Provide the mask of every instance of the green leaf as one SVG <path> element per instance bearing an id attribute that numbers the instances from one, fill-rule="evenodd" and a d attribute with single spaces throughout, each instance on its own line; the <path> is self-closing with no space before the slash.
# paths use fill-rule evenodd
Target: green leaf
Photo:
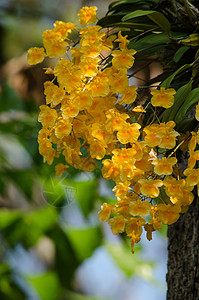
<path id="1" fill-rule="evenodd" d="M 6 176 L 23 192 L 26 197 L 26 198 L 28 201 L 32 200 L 33 181 L 34 179 L 35 174 L 34 173 L 32 170 L 11 170 L 7 169 L 6 172 Z"/>
<path id="2" fill-rule="evenodd" d="M 0 94 L 0 112 L 3 112 L 11 110 L 22 110 L 24 109 L 24 105 L 22 101 L 19 96 L 17 96 L 16 92 L 9 86 L 7 82 L 3 82 L 2 88 L 2 92 Z"/>
<path id="3" fill-rule="evenodd" d="M 109 5 L 108 13 L 114 11 L 126 11 L 130 10 L 133 11 L 139 8 L 140 9 L 147 9 L 156 2 L 158 1 L 156 0 L 143 0 L 145 1 L 139 0 L 119 0 L 114 2 Z"/>
<path id="4" fill-rule="evenodd" d="M 117 203 L 117 198 L 115 197 L 116 198 L 112 197 L 114 198 L 109 198 L 101 196 L 97 198 L 99 199 L 98 200 L 103 204 L 103 203 L 107 203 L 112 205 L 113 203 L 113 205 Z"/>
<path id="5" fill-rule="evenodd" d="M 194 34 L 190 34 L 188 38 L 181 40 L 181 43 L 187 46 L 194 47 L 199 47 L 199 33 L 192 33 Z"/>
<path id="6" fill-rule="evenodd" d="M 90 257 L 95 249 L 99 246 L 101 245 L 102 239 L 102 235 L 101 228 L 98 226 L 88 226 L 84 228 L 76 228 L 69 226 L 68 226 L 64 228 L 64 229 L 76 253 L 79 260 L 82 261 L 88 257 Z"/>
<path id="7" fill-rule="evenodd" d="M 0 299 L 3 300 L 23 300 L 27 299 L 27 298 L 24 292 L 21 288 L 21 287 L 16 284 L 11 270 L 9 266 L 4 263 L 1 263 L 0 268 Z"/>
<path id="8" fill-rule="evenodd" d="M 161 223 L 162 228 L 157 231 L 159 234 L 166 238 L 167 236 L 168 225 L 162 224 Z"/>
<path id="9" fill-rule="evenodd" d="M 129 47 L 134 49 L 137 51 L 142 51 L 142 55 L 145 51 L 146 54 L 149 53 L 157 51 L 157 49 L 159 49 L 165 47 L 169 41 L 169 39 L 166 35 L 165 33 L 157 33 L 159 34 L 153 33 L 155 34 L 149 34 L 139 39 L 135 42 L 131 41 Z M 150 49 L 146 49 L 149 48 L 152 47 L 154 47 Z M 163 44 L 164 45 L 159 45 L 159 44 Z"/>
<path id="10" fill-rule="evenodd" d="M 186 64 L 182 66 L 178 69 L 171 75 L 165 80 L 162 82 L 160 86 L 162 87 L 169 88 L 169 87 L 171 83 L 174 79 L 176 75 L 177 75 L 186 69 L 190 67 L 190 64 Z"/>
<path id="11" fill-rule="evenodd" d="M 24 215 L 23 222 L 24 220 L 25 231 L 24 229 L 24 234 L 21 238 L 21 241 L 25 247 L 29 247 L 35 244 L 41 236 L 46 235 L 47 232 L 56 224 L 57 218 L 57 213 L 53 208 L 49 206 L 31 213 L 27 215 Z"/>
<path id="12" fill-rule="evenodd" d="M 101 298 L 89 296 L 83 295 L 76 293 L 75 292 L 67 291 L 66 296 L 67 294 L 67 299 L 70 300 L 110 300 L 112 299 L 107 299 L 103 298 L 103 299 Z"/>
<path id="13" fill-rule="evenodd" d="M 130 248 L 128 248 L 122 245 L 118 244 L 108 244 L 107 243 L 106 248 L 113 258 L 116 263 L 119 267 L 126 275 L 130 277 L 131 275 L 135 273 L 136 264 L 135 259 L 130 250 Z"/>
<path id="14" fill-rule="evenodd" d="M 181 121 L 180 122 L 176 124 L 175 129 L 175 130 L 179 132 L 186 133 L 188 130 L 189 132 L 191 127 L 192 129 L 194 125 L 195 122 L 196 124 L 196 120 L 195 117 L 189 118 L 191 117 L 187 118 L 186 118 Z"/>
<path id="15" fill-rule="evenodd" d="M 106 248 L 113 258 L 116 263 L 123 272 L 129 277 L 133 274 L 135 274 L 143 277 L 148 280 L 152 281 L 152 276 L 153 264 L 150 262 L 144 261 L 139 259 L 135 251 L 135 254 L 131 254 L 130 247 L 128 247 L 123 244 L 108 244 L 107 243 Z M 144 273 L 144 269 L 148 271 L 149 272 Z"/>
<path id="16" fill-rule="evenodd" d="M 17 242 L 21 242 L 25 247 L 29 247 L 33 245 L 38 241 L 39 237 L 46 234 L 46 232 L 52 228 L 56 222 L 57 218 L 57 214 L 56 211 L 48 207 L 43 208 L 45 209 L 38 210 L 34 212 L 28 213 L 21 213 L 17 211 L 9 211 L 1 209 L 0 212 L 0 226 L 2 235 L 5 237 L 10 246 L 14 246 Z"/>
<path id="17" fill-rule="evenodd" d="M 176 52 L 174 56 L 173 61 L 177 63 L 182 57 L 185 53 L 186 51 L 190 49 L 190 48 L 186 46 L 183 46 L 179 48 Z"/>
<path id="18" fill-rule="evenodd" d="M 0 228 L 3 229 L 9 226 L 17 221 L 21 219 L 21 213 L 18 211 L 11 211 L 6 209 L 2 209 L 1 207 L 0 214 Z"/>
<path id="19" fill-rule="evenodd" d="M 125 29 L 130 29 L 132 34 L 133 29 L 140 30 L 142 31 L 154 28 L 154 25 L 138 23 L 128 22 L 116 22 L 108 25 L 110 26 L 108 27 L 117 27 L 118 29 L 123 28 L 123 29 L 127 28 Z M 135 31 L 136 35 L 139 34 L 139 33 Z"/>
<path id="20" fill-rule="evenodd" d="M 92 181 L 76 182 L 73 185 L 76 190 L 76 196 L 83 213 L 85 216 L 86 218 L 90 212 L 91 212 L 94 206 L 95 201 L 97 198 L 97 181 L 95 180 L 90 180 Z"/>
<path id="21" fill-rule="evenodd" d="M 42 185 L 42 188 L 45 201 L 51 206 L 53 207 L 60 208 L 64 206 L 66 201 L 67 201 L 67 193 L 68 185 L 66 184 L 64 179 L 59 179 L 50 176 L 49 178 L 45 179 L 45 180 Z"/>
<path id="22" fill-rule="evenodd" d="M 32 226 L 35 226 L 39 228 L 43 231 L 45 231 L 47 230 L 54 225 L 57 219 L 58 214 L 57 214 L 56 210 L 51 207 L 47 206 L 44 207 L 44 208 L 33 211 L 28 215 L 26 216 L 25 214 L 25 218 L 27 218 L 27 222 L 30 222 Z M 42 219 L 42 223 L 41 221 Z"/>
<path id="23" fill-rule="evenodd" d="M 57 273 L 50 272 L 37 276 L 26 276 L 25 278 L 28 282 L 33 288 L 35 290 L 42 300 L 55 300 L 60 299 L 60 286 L 59 281 L 56 274 Z"/>
<path id="24" fill-rule="evenodd" d="M 192 87 L 192 81 L 189 82 L 180 88 L 179 88 L 174 96 L 174 102 L 173 106 L 165 110 L 163 117 L 163 122 L 167 122 L 173 120 L 174 122 L 175 118 L 176 114 L 177 114 L 179 109 L 183 103 L 186 99 L 188 95 L 191 91 Z"/>
<path id="25" fill-rule="evenodd" d="M 137 17 L 146 16 L 150 18 L 154 23 L 161 27 L 162 30 L 168 35 L 170 35 L 170 30 L 171 26 L 169 22 L 165 16 L 161 13 L 156 11 L 148 10 L 137 10 L 128 14 L 122 18 L 122 21 L 128 21 L 126 20 L 132 19 Z"/>
<path id="26" fill-rule="evenodd" d="M 32 212 L 28 215 L 26 216 L 25 214 L 25 219 L 27 223 L 31 224 L 31 226 L 36 227 L 38 227 L 40 230 L 45 232 L 46 231 L 53 227 L 56 222 L 58 214 L 57 214 L 56 210 L 51 207 L 47 206 L 43 208 Z"/>
<path id="27" fill-rule="evenodd" d="M 13 247 L 17 244 L 16 243 L 21 241 L 25 235 L 26 233 L 27 228 L 25 228 L 24 223 L 22 219 L 20 219 L 15 222 L 14 222 L 2 230 L 1 231 L 2 236 L 6 239 L 6 243 L 11 247 Z"/>
<path id="28" fill-rule="evenodd" d="M 103 27 L 111 27 L 111 23 L 112 24 L 114 25 L 115 23 L 120 22 L 122 17 L 123 17 L 123 14 L 119 14 L 121 15 L 113 15 L 104 17 L 99 20 L 97 24 Z"/>
<path id="29" fill-rule="evenodd" d="M 73 280 L 74 273 L 80 263 L 80 261 L 77 257 L 75 250 L 72 245 L 65 231 L 57 224 L 48 232 L 48 236 L 51 238 L 54 243 L 56 251 L 55 254 L 55 268 L 57 273 L 59 277 L 60 282 L 63 287 L 70 288 Z"/>
<path id="30" fill-rule="evenodd" d="M 199 88 L 196 88 L 191 91 L 183 104 L 180 108 L 178 112 L 175 117 L 175 122 L 178 123 L 184 119 L 185 117 L 196 103 L 198 103 L 199 99 Z"/>
<path id="31" fill-rule="evenodd" d="M 2 209 L 0 211 L 0 224 L 1 232 L 2 236 L 6 239 L 7 244 L 12 247 L 18 242 L 21 241 L 26 234 L 27 228 L 26 224 L 24 224 L 23 215 L 18 211 L 10 211 Z"/>

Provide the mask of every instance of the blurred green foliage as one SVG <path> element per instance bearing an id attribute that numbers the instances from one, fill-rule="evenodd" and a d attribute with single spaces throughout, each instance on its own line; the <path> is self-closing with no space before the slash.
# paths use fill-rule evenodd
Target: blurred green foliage
<path id="1" fill-rule="evenodd" d="M 128 276 L 135 274 L 142 276 L 140 269 L 144 266 L 152 269 L 151 263 L 138 260 L 140 248 L 138 246 L 135 256 L 131 255 L 125 238 L 121 236 L 121 242 L 117 245 L 107 243 L 104 234 L 103 224 L 98 223 L 97 212 L 101 203 L 105 202 L 112 203 L 115 199 L 101 196 L 99 187 L 101 178 L 97 172 L 85 177 L 85 173 L 81 180 L 82 173 L 71 168 L 59 179 L 55 178 L 54 166 L 49 166 L 43 163 L 42 159 L 38 152 L 37 136 L 40 126 L 37 121 L 38 111 L 37 105 L 31 100 L 24 102 L 5 81 L 0 96 L 0 186 L 0 239 L 1 243 L 0 252 L 0 300 L 17 300 L 28 299 L 28 291 L 32 291 L 39 300 L 57 300 L 61 299 L 78 300 L 100 300 L 100 299 L 81 295 L 74 291 L 74 277 L 77 269 L 86 259 L 92 255 L 96 248 L 104 245 L 120 269 Z M 44 272 L 30 273 L 22 273 L 13 266 L 8 258 L 8 253 L 15 253 L 17 246 L 21 246 L 28 251 L 33 250 L 44 237 L 48 238 L 53 246 L 54 256 L 49 266 L 46 264 Z M 63 216 L 70 210 L 72 205 L 80 211 L 83 221 L 83 225 L 78 219 L 72 223 Z"/>
<path id="2" fill-rule="evenodd" d="M 37 121 L 39 106 L 33 99 L 24 100 L 12 89 L 6 80 L 1 84 L 0 99 L 0 300 L 19 300 L 28 299 L 29 292 L 35 294 L 35 299 L 48 300 L 99 300 L 101 299 L 79 294 L 74 284 L 75 273 L 77 269 L 87 258 L 92 256 L 97 247 L 105 247 L 117 265 L 128 278 L 132 275 L 139 275 L 150 281 L 153 279 L 143 270 L 152 270 L 153 266 L 151 262 L 141 260 L 139 256 L 141 248 L 137 246 L 133 257 L 130 252 L 128 243 L 123 235 L 117 244 L 111 244 L 106 241 L 104 226 L 97 221 L 97 212 L 102 202 L 112 203 L 116 200 L 112 196 L 108 198 L 100 194 L 100 168 L 94 173 L 83 180 L 80 172 L 70 167 L 60 180 L 55 178 L 54 165 L 50 166 L 43 164 L 42 158 L 38 152 L 37 137 L 40 125 Z M 36 41 L 39 46 L 42 31 L 46 29 L 46 23 L 53 22 L 55 18 L 65 20 L 66 8 L 60 11 L 55 10 L 55 3 L 47 1 L 30 1 L 31 3 L 23 1 L 11 1 L 11 9 L 0 10 L 2 22 L 0 28 L 2 34 L 1 41 L 4 45 L 0 51 L 1 63 L 14 55 L 20 55 Z M 43 238 L 47 238 L 54 250 L 54 254 L 49 264 L 44 261 L 45 271 L 34 273 L 29 272 L 23 273 L 14 267 L 8 258 L 10 253 L 14 255 L 18 245 L 30 252 L 36 253 L 37 246 Z M 163 49 L 168 41 L 169 25 L 165 20 L 161 22 L 160 14 L 142 14 L 141 17 L 148 18 L 144 23 L 139 22 L 139 26 L 133 22 L 126 19 L 122 24 L 132 29 L 136 27 L 149 29 L 154 27 L 154 22 L 162 27 L 162 33 L 154 35 L 147 34 L 140 39 L 139 36 L 132 41 L 137 50 L 147 55 L 151 54 L 150 47 L 154 45 L 154 41 L 159 44 L 159 49 Z M 83 222 L 83 226 L 78 219 L 71 222 L 65 216 L 73 206 L 79 211 Z M 190 51 L 188 46 L 182 46 L 176 54 L 174 62 L 178 63 L 183 57 L 185 51 Z M 136 3 L 140 8 L 141 1 L 121 1 L 129 4 Z M 113 21 L 122 21 L 118 13 Z M 44 7 L 48 8 L 46 14 L 42 14 Z M 101 22 L 111 21 L 113 20 L 108 17 Z M 69 9 L 76 16 L 74 7 Z M 113 4 L 110 8 L 113 12 L 115 8 Z M 131 13 L 128 5 L 126 12 Z M 146 47 L 149 48 L 148 52 L 144 52 Z M 130 15 L 131 19 L 137 16 Z M 149 8 L 143 6 L 143 10 Z M 43 24 L 42 18 L 46 18 Z"/>

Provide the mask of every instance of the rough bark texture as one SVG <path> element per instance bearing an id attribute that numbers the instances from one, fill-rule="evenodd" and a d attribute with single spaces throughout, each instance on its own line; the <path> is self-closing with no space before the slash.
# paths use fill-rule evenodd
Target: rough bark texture
<path id="1" fill-rule="evenodd" d="M 167 300 L 199 300 L 199 200 L 196 196 L 193 202 L 189 209 L 185 214 L 181 216 L 177 223 L 169 226 L 168 231 L 168 264 L 167 283 L 168 287 L 167 296 Z"/>

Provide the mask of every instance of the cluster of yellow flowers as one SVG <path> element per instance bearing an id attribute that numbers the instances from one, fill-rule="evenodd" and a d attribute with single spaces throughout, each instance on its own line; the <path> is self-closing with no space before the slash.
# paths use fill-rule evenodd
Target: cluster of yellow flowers
<path id="1" fill-rule="evenodd" d="M 152 240 L 152 232 L 161 228 L 161 224 L 171 224 L 177 221 L 181 213 L 185 212 L 188 206 L 194 199 L 192 192 L 194 186 L 199 184 L 199 169 L 195 169 L 196 162 L 199 158 L 199 150 L 195 151 L 196 145 L 199 141 L 199 133 L 192 132 L 192 136 L 188 145 L 189 155 L 188 166 L 184 173 L 181 172 L 175 154 L 179 133 L 174 130 L 175 124 L 172 120 L 164 124 L 154 117 L 154 122 L 144 127 L 142 124 L 140 114 L 146 112 L 142 106 L 136 106 L 137 87 L 130 85 L 127 72 L 133 65 L 136 51 L 128 48 L 129 40 L 119 32 L 118 35 L 109 35 L 99 26 L 95 25 L 91 26 L 96 20 L 96 7 L 84 7 L 79 12 L 79 21 L 83 28 L 78 28 L 75 24 L 56 21 L 52 30 L 48 30 L 43 33 L 43 40 L 44 48 L 35 47 L 28 50 L 28 60 L 31 65 L 39 63 L 47 56 L 54 59 L 54 67 L 46 68 L 46 73 L 54 76 L 53 81 L 46 81 L 44 85 L 44 92 L 46 96 L 46 105 L 41 105 L 39 119 L 43 127 L 39 133 L 39 150 L 48 164 L 52 164 L 53 160 L 61 155 L 65 157 L 66 164 L 57 163 L 56 168 L 56 175 L 60 176 L 70 165 L 80 170 L 93 171 L 97 166 L 97 160 L 102 160 L 102 172 L 104 179 L 113 180 L 116 184 L 113 190 L 117 198 L 117 203 L 113 205 L 104 203 L 99 214 L 99 220 L 104 221 L 109 221 L 113 234 L 125 232 L 131 238 L 132 252 L 135 243 L 139 243 L 143 229 L 146 231 L 148 240 Z M 151 90 L 151 103 L 152 107 L 160 106 L 166 108 L 173 106 L 175 90 L 162 88 Z M 78 45 L 69 38 L 72 31 L 78 31 L 80 38 Z M 115 43 L 119 44 L 118 48 L 114 50 Z M 110 51 L 112 60 L 110 64 Z M 165 157 L 169 150 L 170 154 Z"/>

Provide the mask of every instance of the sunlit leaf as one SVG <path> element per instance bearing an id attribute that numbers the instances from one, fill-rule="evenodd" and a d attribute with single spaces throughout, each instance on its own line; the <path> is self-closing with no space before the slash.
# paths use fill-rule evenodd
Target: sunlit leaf
<path id="1" fill-rule="evenodd" d="M 187 46 L 194 47 L 199 47 L 199 34 L 197 33 L 192 33 L 194 34 L 190 34 L 188 38 L 181 40 L 181 43 Z"/>
<path id="2" fill-rule="evenodd" d="M 167 236 L 168 225 L 161 224 L 162 228 L 159 230 L 157 232 L 162 235 L 162 236 L 166 238 Z"/>
<path id="3" fill-rule="evenodd" d="M 42 191 L 44 199 L 48 205 L 53 206 L 51 207 L 61 208 L 66 204 L 67 198 L 66 200 L 67 195 L 66 194 L 68 186 L 65 184 L 64 179 L 58 179 L 52 176 L 49 176 L 51 177 L 45 179 L 43 182 L 42 187 Z"/>
<path id="4" fill-rule="evenodd" d="M 73 185 L 76 190 L 76 196 L 83 213 L 86 217 L 90 213 L 94 206 L 95 201 L 97 198 L 97 181 L 95 180 L 89 180 L 91 181 L 75 182 Z"/>
<path id="5" fill-rule="evenodd" d="M 24 234 L 21 238 L 21 242 L 25 247 L 29 247 L 35 244 L 41 236 L 45 235 L 55 224 L 57 219 L 57 214 L 55 210 L 49 207 L 45 207 L 45 208 L 34 211 L 27 215 L 23 215 L 23 223 L 25 228 L 24 230 Z"/>
<path id="6" fill-rule="evenodd" d="M 57 214 L 56 210 L 48 206 L 45 206 L 47 207 L 33 211 L 26 217 L 25 215 L 26 220 L 31 223 L 34 227 L 38 227 L 39 228 L 43 231 L 45 231 L 52 227 L 55 223 L 57 219 Z"/>
<path id="7" fill-rule="evenodd" d="M 57 214 L 52 208 L 46 207 L 46 208 L 28 213 L 25 213 L 17 211 L 0 210 L 0 226 L 2 234 L 7 240 L 10 245 L 13 246 L 18 242 L 21 242 L 25 247 L 29 247 L 35 244 L 38 240 L 40 236 L 45 235 L 46 232 L 52 228 L 55 223 L 57 218 Z"/>
<path id="8" fill-rule="evenodd" d="M 69 300 L 111 300 L 110 298 L 108 299 L 103 297 L 103 298 L 88 296 L 79 294 L 74 292 L 68 291 L 66 292 L 67 298 Z"/>
<path id="9" fill-rule="evenodd" d="M 2 209 L 1 207 L 0 214 L 0 228 L 2 229 L 7 227 L 19 220 L 21 219 L 21 213 L 18 211 L 11 211 L 7 209 Z"/>
<path id="10" fill-rule="evenodd" d="M 59 299 L 60 293 L 60 286 L 59 281 L 56 274 L 52 272 L 50 272 L 40 275 L 30 276 L 30 275 L 25 278 L 28 282 L 33 288 L 40 297 L 43 300 L 54 300 Z"/>
<path id="11" fill-rule="evenodd" d="M 99 226 L 90 226 L 92 225 L 84 227 L 78 228 L 67 226 L 64 229 L 70 240 L 77 254 L 77 256 L 81 261 L 88 257 L 92 255 L 93 251 L 101 244 L 102 238 L 102 234 L 101 230 Z"/>
<path id="12" fill-rule="evenodd" d="M 153 264 L 150 262 L 146 262 L 148 261 L 141 260 L 137 257 L 136 256 L 136 252 L 139 251 L 138 248 L 134 255 L 131 254 L 130 248 L 123 244 L 108 244 L 107 243 L 106 248 L 109 252 L 120 269 L 129 277 L 133 274 L 139 275 L 138 274 L 146 279 L 152 280 L 152 274 Z M 144 267 L 146 271 L 145 275 L 144 273 Z"/>
<path id="13" fill-rule="evenodd" d="M 3 300 L 25 300 L 26 298 L 26 296 L 23 290 L 20 286 L 19 287 L 15 281 L 14 282 L 12 271 L 8 265 L 4 263 L 3 262 L 0 266 L 0 299 Z"/>
<path id="14" fill-rule="evenodd" d="M 100 202 L 105 203 L 112 204 L 116 204 L 117 202 L 116 196 L 115 198 L 113 197 L 112 199 L 111 197 L 109 198 L 100 196 L 98 199 Z"/>

